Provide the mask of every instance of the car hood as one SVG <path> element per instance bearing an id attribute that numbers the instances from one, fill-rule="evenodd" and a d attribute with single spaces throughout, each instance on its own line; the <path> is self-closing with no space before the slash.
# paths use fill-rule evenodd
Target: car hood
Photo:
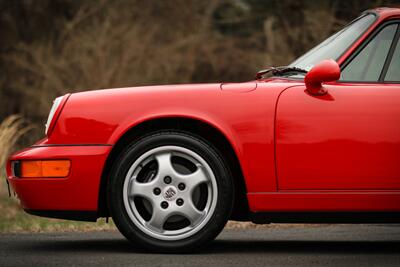
<path id="1" fill-rule="evenodd" d="M 139 86 L 131 87 L 115 88 L 94 90 L 75 93 L 72 95 L 87 96 L 106 95 L 110 94 L 111 95 L 131 93 L 140 93 L 153 94 L 169 92 L 174 93 L 178 93 L 182 91 L 195 91 L 218 90 L 228 90 L 240 92 L 249 92 L 254 90 L 257 88 L 257 84 L 280 84 L 285 83 L 289 86 L 296 84 L 303 83 L 303 79 L 292 79 L 277 77 L 271 77 L 271 78 L 260 80 L 255 80 L 244 82 L 233 82 L 211 83 L 182 84 L 156 85 Z"/>

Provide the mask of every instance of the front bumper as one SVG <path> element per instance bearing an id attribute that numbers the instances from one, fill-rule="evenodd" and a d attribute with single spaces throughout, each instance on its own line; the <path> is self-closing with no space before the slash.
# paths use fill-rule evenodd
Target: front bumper
<path id="1" fill-rule="evenodd" d="M 20 200 L 22 207 L 30 213 L 52 217 L 69 217 L 60 215 L 66 214 L 73 218 L 77 211 L 92 214 L 96 214 L 98 207 L 99 190 L 102 173 L 106 159 L 112 147 L 109 145 L 43 145 L 45 146 L 31 147 L 23 150 L 12 155 L 8 161 L 7 166 L 7 179 Z M 45 159 L 70 159 L 71 165 L 69 176 L 62 178 L 19 178 L 14 176 L 11 166 L 12 161 L 25 160 L 42 160 Z"/>

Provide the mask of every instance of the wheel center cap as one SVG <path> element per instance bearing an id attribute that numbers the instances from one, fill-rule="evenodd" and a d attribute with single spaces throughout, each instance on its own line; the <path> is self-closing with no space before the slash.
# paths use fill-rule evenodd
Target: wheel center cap
<path id="1" fill-rule="evenodd" d="M 173 186 L 170 186 L 166 187 L 163 191 L 163 195 L 164 199 L 169 201 L 174 200 L 177 196 L 177 189 Z"/>

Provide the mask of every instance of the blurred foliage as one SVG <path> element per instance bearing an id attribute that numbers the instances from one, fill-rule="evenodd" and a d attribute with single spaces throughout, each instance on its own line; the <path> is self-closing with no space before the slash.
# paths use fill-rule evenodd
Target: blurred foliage
<path id="1" fill-rule="evenodd" d="M 248 0 L 211 0 L 207 1 L 185 0 L 158 1 L 136 0 L 0 0 L 0 121 L 12 114 L 19 114 L 30 123 L 38 125 L 26 138 L 25 142 L 32 142 L 43 136 L 43 126 L 53 99 L 68 92 L 114 87 L 174 83 L 241 81 L 251 80 L 257 70 L 266 66 L 287 64 L 367 9 L 379 6 L 395 6 L 399 1 L 371 0 L 318 1 Z"/>

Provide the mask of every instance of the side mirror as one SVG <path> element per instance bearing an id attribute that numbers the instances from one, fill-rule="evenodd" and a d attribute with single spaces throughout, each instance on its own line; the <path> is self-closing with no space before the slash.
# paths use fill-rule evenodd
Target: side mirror
<path id="1" fill-rule="evenodd" d="M 340 78 L 340 68 L 336 61 L 330 59 L 328 60 L 324 60 L 316 65 L 309 71 L 305 77 L 305 83 L 307 91 L 312 95 L 323 95 L 327 93 L 326 88 L 325 90 L 321 83 L 335 81 Z"/>

